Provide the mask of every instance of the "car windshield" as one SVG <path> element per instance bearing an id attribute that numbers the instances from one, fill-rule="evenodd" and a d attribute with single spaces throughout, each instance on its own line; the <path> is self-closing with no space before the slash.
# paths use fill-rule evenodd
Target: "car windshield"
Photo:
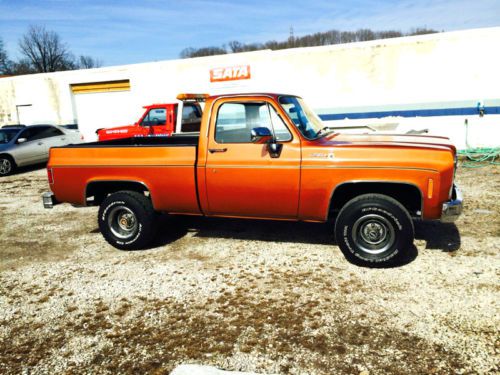
<path id="1" fill-rule="evenodd" d="M 0 144 L 4 144 L 8 143 L 19 133 L 19 129 L 0 129 Z"/>
<path id="2" fill-rule="evenodd" d="M 319 137 L 325 127 L 320 119 L 307 105 L 301 98 L 290 96 L 281 96 L 279 99 L 279 103 L 302 134 L 309 139 L 314 139 Z"/>

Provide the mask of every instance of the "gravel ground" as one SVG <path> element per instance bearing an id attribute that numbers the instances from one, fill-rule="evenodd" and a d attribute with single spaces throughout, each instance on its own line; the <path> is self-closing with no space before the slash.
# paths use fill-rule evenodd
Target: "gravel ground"
<path id="1" fill-rule="evenodd" d="M 222 369 L 287 374 L 394 374 L 499 373 L 500 346 L 499 331 L 500 166 L 489 166 L 476 169 L 459 168 L 458 179 L 466 200 L 464 214 L 456 224 L 417 223 L 415 248 L 403 265 L 387 269 L 360 268 L 347 262 L 333 242 L 331 225 L 190 218 L 162 218 L 162 229 L 154 246 L 149 250 L 129 252 L 119 251 L 106 244 L 98 231 L 95 208 L 76 209 L 68 205 L 57 206 L 52 210 L 43 210 L 39 195 L 48 189 L 44 169 L 25 171 L 0 180 L 0 374 L 95 373 L 167 373 L 180 363 L 212 365 Z"/>

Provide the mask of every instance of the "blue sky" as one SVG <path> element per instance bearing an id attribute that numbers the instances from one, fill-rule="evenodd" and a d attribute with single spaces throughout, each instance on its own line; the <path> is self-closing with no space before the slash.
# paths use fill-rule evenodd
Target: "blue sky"
<path id="1" fill-rule="evenodd" d="M 349 30 L 368 28 L 375 30 L 395 29 L 405 31 L 417 27 L 425 27 L 448 31 L 482 27 L 500 26 L 500 0 L 378 0 L 290 0 L 280 1 L 262 0 L 240 1 L 218 0 L 135 0 L 111 0 L 105 1 L 79 0 L 0 0 L 0 35 L 11 58 L 17 58 L 17 42 L 30 25 L 42 25 L 59 33 L 74 54 L 90 55 L 100 59 L 105 66 L 153 61 L 177 58 L 184 47 L 219 46 L 232 40 L 236 40 L 247 43 L 286 39 L 292 26 L 296 36 L 332 29 Z"/>

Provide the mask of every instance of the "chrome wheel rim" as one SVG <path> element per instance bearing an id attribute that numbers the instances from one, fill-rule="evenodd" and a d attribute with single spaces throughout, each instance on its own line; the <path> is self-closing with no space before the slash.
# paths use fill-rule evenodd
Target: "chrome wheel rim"
<path id="1" fill-rule="evenodd" d="M 12 168 L 12 164 L 11 164 L 10 160 L 6 159 L 0 159 L 0 173 L 1 175 L 5 175 L 11 172 Z"/>
<path id="2" fill-rule="evenodd" d="M 395 243 L 395 231 L 393 225 L 383 216 L 376 214 L 370 214 L 360 217 L 354 224 L 351 232 L 353 240 L 357 247 L 368 254 L 375 255 L 385 252 Z"/>
<path id="3" fill-rule="evenodd" d="M 122 240 L 126 240 L 132 238 L 137 233 L 139 225 L 137 218 L 134 212 L 127 207 L 121 205 L 112 208 L 108 216 L 107 222 L 110 229 L 113 235 Z"/>

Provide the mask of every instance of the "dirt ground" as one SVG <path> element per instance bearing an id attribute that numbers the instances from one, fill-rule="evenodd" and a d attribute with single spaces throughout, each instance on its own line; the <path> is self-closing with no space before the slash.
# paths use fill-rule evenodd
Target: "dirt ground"
<path id="1" fill-rule="evenodd" d="M 394 374 L 498 373 L 500 369 L 499 309 L 500 271 L 500 166 L 488 166 L 475 169 L 459 168 L 458 181 L 465 195 L 465 212 L 456 224 L 416 223 L 415 249 L 404 265 L 386 269 L 361 268 L 347 262 L 333 242 L 332 225 L 251 221 L 162 218 L 162 229 L 154 246 L 148 250 L 130 252 L 118 251 L 107 244 L 98 232 L 95 208 L 76 208 L 62 204 L 51 210 L 43 210 L 39 194 L 48 190 L 44 168 L 26 171 L 0 179 L 0 374 L 95 373 L 167 373 L 180 363 L 206 364 L 229 370 L 292 374 Z"/>

